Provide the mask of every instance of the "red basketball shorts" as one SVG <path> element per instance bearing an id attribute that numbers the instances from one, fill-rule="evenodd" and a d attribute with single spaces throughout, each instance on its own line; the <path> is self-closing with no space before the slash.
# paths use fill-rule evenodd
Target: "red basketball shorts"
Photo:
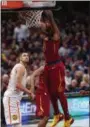
<path id="1" fill-rule="evenodd" d="M 63 63 L 61 61 L 60 63 L 51 65 L 47 66 L 49 65 L 46 65 L 44 71 L 45 83 L 48 89 L 48 91 L 50 95 L 55 94 L 57 95 L 58 93 L 63 92 L 64 92 L 65 88 L 65 67 Z"/>
<path id="2" fill-rule="evenodd" d="M 37 91 L 36 94 L 36 116 L 40 117 L 49 116 L 50 110 L 50 100 L 48 95 L 47 92 L 42 92 L 44 91 L 40 92 Z"/>

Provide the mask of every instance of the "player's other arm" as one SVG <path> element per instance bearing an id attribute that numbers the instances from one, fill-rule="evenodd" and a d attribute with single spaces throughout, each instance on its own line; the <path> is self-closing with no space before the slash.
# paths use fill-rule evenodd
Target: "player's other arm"
<path id="1" fill-rule="evenodd" d="M 16 87 L 17 89 L 22 91 L 30 95 L 33 94 L 29 91 L 31 90 L 29 90 L 22 85 L 22 79 L 25 72 L 25 68 L 22 66 L 20 67 L 18 67 L 16 71 L 17 71 L 16 75 L 17 73 L 17 82 Z"/>
<path id="2" fill-rule="evenodd" d="M 33 76 L 29 75 L 31 76 L 28 76 L 26 80 L 27 80 L 27 83 L 26 84 L 30 86 L 30 92 L 31 90 L 34 94 L 34 85 L 31 85 L 31 77 Z"/>
<path id="3" fill-rule="evenodd" d="M 44 70 L 44 66 L 41 66 L 39 69 L 35 70 L 31 76 L 31 87 L 33 92 L 34 92 L 35 84 L 35 79 L 37 76 L 41 76 L 40 75 Z"/>
<path id="4" fill-rule="evenodd" d="M 49 18 L 49 20 L 52 26 L 54 32 L 53 39 L 54 40 L 56 41 L 60 39 L 60 30 L 59 30 L 57 25 L 54 19 L 53 14 L 51 10 L 50 10 L 46 11 L 46 12 Z"/>

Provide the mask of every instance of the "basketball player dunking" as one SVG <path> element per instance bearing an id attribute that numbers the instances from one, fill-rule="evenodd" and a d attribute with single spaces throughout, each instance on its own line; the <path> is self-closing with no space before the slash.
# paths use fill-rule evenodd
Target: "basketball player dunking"
<path id="1" fill-rule="evenodd" d="M 44 66 L 41 66 L 41 67 L 34 71 L 32 75 L 30 76 L 31 78 L 30 77 L 31 81 L 30 79 L 31 85 L 32 86 L 34 86 L 34 90 L 36 86 L 36 93 L 35 91 L 36 95 L 35 93 L 36 97 L 36 104 L 37 108 L 36 113 L 37 117 L 41 118 L 40 123 L 39 121 L 38 127 L 46 127 L 46 125 L 48 121 L 50 110 L 50 97 L 49 99 L 47 88 L 44 82 L 44 74 L 43 76 L 44 72 Z"/>
<path id="2" fill-rule="evenodd" d="M 65 119 L 64 126 L 65 127 L 70 127 L 70 126 L 73 122 L 74 121 L 69 114 L 67 102 L 67 100 L 64 94 L 65 86 L 65 79 L 64 81 L 65 75 L 65 71 L 64 73 L 65 68 L 63 63 L 62 62 L 58 53 L 59 46 L 60 34 L 59 30 L 55 22 L 53 17 L 53 13 L 49 10 L 45 10 L 47 11 L 44 11 L 41 24 L 41 28 L 44 35 L 43 48 L 44 53 L 45 57 L 46 64 L 44 69 L 45 83 L 48 89 L 49 95 L 50 93 L 50 98 L 54 109 L 55 115 L 53 121 L 51 125 L 51 127 L 53 127 L 60 121 L 64 118 Z M 61 105 L 64 112 L 64 116 L 63 114 L 59 112 L 59 110 L 57 102 L 58 98 L 60 101 Z"/>
<path id="3" fill-rule="evenodd" d="M 29 54 L 27 53 L 22 53 L 20 56 L 20 62 L 14 66 L 11 72 L 10 78 L 9 81 L 8 87 L 4 94 L 3 100 L 4 108 L 5 118 L 7 126 L 8 127 L 22 127 L 21 120 L 20 105 L 20 101 L 22 98 L 23 92 L 27 93 L 30 96 L 34 99 L 34 94 L 30 92 L 31 91 L 26 88 L 26 84 L 30 83 L 29 82 L 29 78 L 27 77 L 27 73 L 26 68 L 29 61 Z"/>

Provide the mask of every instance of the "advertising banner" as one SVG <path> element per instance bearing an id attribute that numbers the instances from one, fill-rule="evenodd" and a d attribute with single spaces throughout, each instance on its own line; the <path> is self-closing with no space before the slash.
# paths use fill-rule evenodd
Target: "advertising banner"
<path id="1" fill-rule="evenodd" d="M 84 115 L 82 116 L 89 115 L 89 97 L 77 97 L 75 98 L 68 98 L 68 105 L 69 111 L 72 116 L 81 116 Z M 61 106 L 59 102 L 59 107 L 61 110 Z"/>
<path id="2" fill-rule="evenodd" d="M 82 116 L 89 115 L 89 97 L 75 97 L 73 98 L 68 98 L 68 105 L 70 114 L 75 117 L 76 116 L 80 116 L 84 115 Z M 22 122 L 24 122 L 28 123 L 28 121 L 35 119 L 36 115 L 36 106 L 34 102 L 33 103 L 28 100 L 30 99 L 25 99 L 21 101 L 21 108 L 22 118 Z M 51 104 L 50 113 L 50 118 L 52 118 L 53 114 L 53 109 Z M 58 101 L 59 108 L 62 113 L 63 111 L 59 102 Z"/>

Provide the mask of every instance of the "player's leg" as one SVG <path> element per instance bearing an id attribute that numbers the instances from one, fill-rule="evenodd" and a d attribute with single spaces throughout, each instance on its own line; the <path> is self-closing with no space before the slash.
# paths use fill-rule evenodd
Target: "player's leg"
<path id="1" fill-rule="evenodd" d="M 36 110 L 37 116 L 41 117 L 41 119 L 39 123 L 38 122 L 38 127 L 46 127 L 47 122 L 48 122 L 49 113 L 50 109 L 49 111 L 50 107 L 50 101 L 48 96 L 47 93 L 40 92 L 42 93 L 36 94 L 36 98 L 37 112 Z M 47 104 L 47 105 L 46 106 L 46 104 Z"/>
<path id="2" fill-rule="evenodd" d="M 60 94 L 59 92 L 59 99 L 64 113 L 65 118 L 64 127 L 70 127 L 70 126 L 74 121 L 74 120 L 70 115 L 68 109 L 68 105 L 66 97 L 64 93 L 65 92 L 61 92 Z"/>
<path id="3" fill-rule="evenodd" d="M 58 95 L 62 108 L 64 113 L 65 121 L 64 127 L 70 127 L 70 126 L 73 122 L 74 121 L 70 116 L 68 108 L 68 105 L 66 97 L 64 93 L 65 87 L 65 79 L 64 68 L 63 64 L 60 64 L 60 67 L 58 69 L 59 75 L 58 73 L 59 77 L 59 82 L 58 91 Z"/>
<path id="4" fill-rule="evenodd" d="M 47 127 L 46 126 L 48 122 L 50 111 L 50 99 L 47 92 L 45 91 L 43 95 L 42 93 L 42 99 L 41 97 L 42 101 L 42 106 L 44 111 L 43 114 L 43 118 L 40 122 L 39 125 L 42 125 L 38 127 L 45 127 L 43 126 Z"/>
<path id="5" fill-rule="evenodd" d="M 16 127 L 21 127 L 21 120 L 20 107 L 20 103 L 17 98 L 9 97 L 5 97 L 3 98 L 4 112 L 6 124 L 7 126 Z"/>
<path id="6" fill-rule="evenodd" d="M 51 124 L 51 127 L 53 127 L 59 122 L 63 119 L 63 115 L 64 114 L 60 113 L 58 106 L 57 97 L 56 95 L 52 95 L 51 97 L 51 101 L 54 111 L 54 116 L 53 120 Z"/>
<path id="7" fill-rule="evenodd" d="M 56 94 L 51 94 L 50 97 L 52 105 L 54 109 L 54 115 L 58 115 L 60 112 L 58 108 L 58 99 Z"/>
<path id="8" fill-rule="evenodd" d="M 42 117 L 42 118 L 38 124 L 38 127 L 46 127 L 46 126 L 48 122 L 49 117 L 47 116 L 46 116 Z"/>
<path id="9" fill-rule="evenodd" d="M 54 127 L 57 123 L 63 119 L 63 114 L 59 111 L 58 102 L 57 103 L 58 97 L 57 91 L 58 87 L 58 79 L 59 81 L 58 76 L 58 68 L 55 64 L 54 69 L 51 68 L 49 72 L 49 89 L 50 97 L 54 111 L 54 116 L 53 120 L 51 124 L 51 127 Z"/>
<path id="10" fill-rule="evenodd" d="M 57 90 L 58 94 L 58 97 L 59 99 L 64 112 L 65 119 L 68 119 L 70 115 L 69 114 L 67 101 L 66 97 L 64 93 L 65 87 L 65 77 L 63 64 L 60 64 L 59 68 L 58 66 L 58 92 Z"/>
<path id="11" fill-rule="evenodd" d="M 54 71 L 52 70 L 50 70 L 50 73 L 48 69 L 50 68 L 46 66 L 44 71 L 45 83 L 49 93 L 50 99 L 52 103 L 54 109 L 54 113 L 55 115 L 59 114 L 59 111 L 57 101 L 57 96 L 54 95 L 56 94 L 54 94 L 56 90 L 56 86 L 53 85 L 56 83 L 54 83 L 56 80 L 56 75 L 54 75 Z"/>

